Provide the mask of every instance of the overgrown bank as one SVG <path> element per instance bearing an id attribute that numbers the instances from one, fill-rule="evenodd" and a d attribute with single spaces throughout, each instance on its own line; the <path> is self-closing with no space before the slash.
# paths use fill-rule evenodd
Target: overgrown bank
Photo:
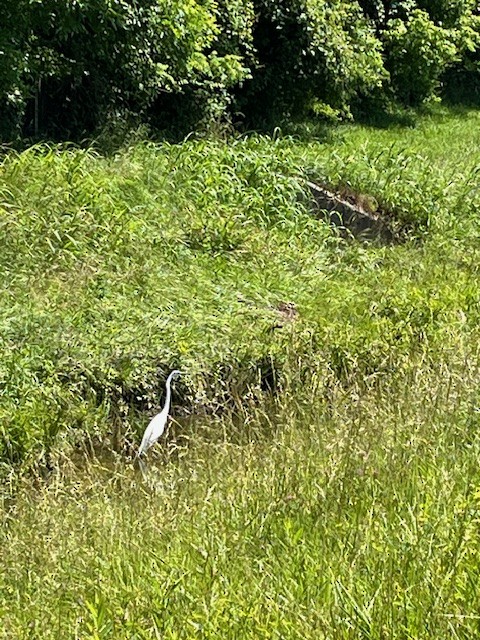
<path id="1" fill-rule="evenodd" d="M 34 147 L 22 154 L 6 154 L 1 165 L 2 235 L 0 256 L 2 280 L 0 385 L 1 458 L 5 463 L 32 462 L 88 439 L 103 440 L 115 430 L 123 434 L 125 446 L 134 445 L 147 415 L 158 406 L 164 375 L 173 366 L 188 371 L 174 404 L 197 414 L 242 404 L 251 393 L 260 395 L 288 382 L 291 391 L 308 383 L 310 371 L 317 372 L 326 399 L 337 385 L 375 385 L 377 380 L 401 378 L 420 361 L 437 368 L 444 362 L 460 366 L 465 359 L 475 368 L 480 293 L 478 286 L 478 171 L 480 151 L 472 141 L 480 123 L 475 111 L 460 114 L 441 112 L 420 121 L 416 128 L 382 131 L 359 127 L 338 128 L 329 142 L 303 142 L 290 138 L 250 137 L 233 142 L 191 141 L 178 145 L 137 143 L 109 158 L 75 148 Z M 346 185 L 376 201 L 401 225 L 408 223 L 413 238 L 404 244 L 385 247 L 342 240 L 325 222 L 312 216 L 306 198 L 305 178 L 322 179 L 333 186 Z M 285 313 L 289 302 L 295 303 L 294 313 Z"/>
<path id="2" fill-rule="evenodd" d="M 191 140 L 178 146 L 135 142 L 110 157 L 79 148 L 37 146 L 21 154 L 5 153 L 0 166 L 0 456 L 0 638 L 183 639 L 298 639 L 475 638 L 478 634 L 480 595 L 478 586 L 480 502 L 479 217 L 479 113 L 439 111 L 407 127 L 377 129 L 355 126 L 333 130 L 327 140 L 315 140 L 309 128 L 297 129 L 298 138 L 253 136 L 225 142 Z M 403 230 L 401 243 L 382 245 L 343 238 L 309 207 L 307 181 L 321 182 L 342 193 L 350 193 Z M 175 365 L 186 372 L 175 391 L 173 422 L 159 445 L 149 451 L 147 480 L 135 470 L 131 457 L 148 418 L 158 405 L 165 372 Z"/>
<path id="3" fill-rule="evenodd" d="M 46 482 L 13 476 L 3 484 L 0 496 L 0 639 L 77 637 L 108 640 L 122 637 L 180 639 L 249 638 L 364 639 L 454 637 L 466 640 L 477 635 L 480 598 L 478 584 L 480 503 L 480 450 L 478 400 L 478 354 L 459 347 L 447 366 L 432 367 L 427 358 L 411 360 L 400 376 L 382 376 L 368 389 L 359 378 L 346 388 L 337 385 L 325 403 L 323 382 L 314 369 L 302 388 L 288 385 L 275 403 L 243 402 L 241 416 L 203 417 L 150 453 L 148 483 L 121 456 L 105 461 L 66 458 Z"/>

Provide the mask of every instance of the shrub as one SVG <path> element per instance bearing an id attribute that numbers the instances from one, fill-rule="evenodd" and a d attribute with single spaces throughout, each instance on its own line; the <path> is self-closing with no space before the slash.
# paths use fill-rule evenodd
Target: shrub
<path id="1" fill-rule="evenodd" d="M 114 0 L 3 0 L 0 28 L 0 141 L 30 135 L 64 139 L 88 135 L 98 129 L 135 119 L 183 134 L 202 124 L 228 120 L 233 112 L 243 111 L 253 124 L 312 113 L 331 120 L 349 114 L 350 107 L 360 105 L 366 96 L 372 104 L 383 105 L 390 95 L 386 81 L 390 73 L 392 94 L 408 105 L 418 104 L 434 95 L 445 71 L 457 66 L 457 78 L 477 76 L 480 29 L 474 0 L 357 0 Z"/>
<path id="2" fill-rule="evenodd" d="M 438 85 L 440 76 L 458 57 L 458 49 L 456 43 L 456 33 L 452 30 L 448 30 L 434 24 L 425 11 L 416 9 L 412 12 L 407 20 L 396 19 L 391 21 L 389 30 L 385 33 L 386 53 L 386 65 L 389 70 L 394 93 L 405 105 L 417 105 L 433 96 Z"/>
<path id="3" fill-rule="evenodd" d="M 418 8 L 424 10 L 436 24 L 445 28 L 458 28 L 466 18 L 470 16 L 475 6 L 474 0 L 417 0 Z"/>
<path id="4" fill-rule="evenodd" d="M 2 17 L 0 24 L 0 139 L 8 135 L 12 136 L 19 132 L 20 124 L 19 115 L 24 110 L 25 100 L 22 82 L 22 73 L 25 61 L 21 43 L 25 41 L 25 17 L 20 5 L 14 0 L 4 0 L 2 8 Z"/>
<path id="5" fill-rule="evenodd" d="M 177 43 L 172 67 L 174 71 L 172 74 L 177 80 L 169 92 L 161 91 L 157 94 L 153 107 L 154 123 L 160 128 L 176 129 L 186 133 L 199 124 L 208 124 L 222 120 L 228 120 L 232 103 L 236 88 L 245 80 L 251 77 L 251 69 L 254 62 L 253 35 L 254 12 L 251 0 L 221 0 L 203 3 L 209 7 L 210 27 L 206 38 L 201 42 L 202 31 L 195 36 L 188 32 L 188 24 L 185 28 L 185 48 L 181 50 Z"/>
<path id="6" fill-rule="evenodd" d="M 256 0 L 255 7 L 259 17 L 255 29 L 255 40 L 260 66 L 250 87 L 250 108 L 254 101 L 262 111 L 271 111 L 272 115 L 301 113 L 313 106 L 322 111 L 321 102 L 339 110 L 347 108 L 351 98 L 360 92 L 367 92 L 380 84 L 385 75 L 381 54 L 380 44 L 374 35 L 372 25 L 365 18 L 358 4 L 341 0 L 318 1 L 314 0 Z"/>
<path id="7" fill-rule="evenodd" d="M 89 131 L 103 122 L 108 113 L 131 112 L 141 116 L 158 100 L 158 96 L 194 95 L 200 107 L 199 117 L 221 113 L 229 103 L 229 89 L 249 75 L 241 57 L 250 51 L 252 13 L 249 0 L 231 0 L 218 3 L 213 0 L 172 0 L 167 3 L 150 0 L 135 2 L 128 0 L 50 0 L 30 2 L 23 0 L 17 4 L 9 2 L 6 27 L 0 30 L 0 47 L 6 62 L 0 72 L 0 92 L 4 103 L 12 103 L 18 119 L 23 120 L 27 133 L 39 133 L 38 129 L 50 134 L 59 129 L 63 133 Z"/>
<path id="8" fill-rule="evenodd" d="M 459 37 L 458 40 L 459 44 L 460 58 L 457 63 L 450 68 L 442 79 L 444 83 L 444 93 L 450 99 L 456 102 L 471 103 L 478 104 L 480 100 L 480 15 L 472 15 L 463 19 L 462 24 L 462 28 L 458 30 Z"/>

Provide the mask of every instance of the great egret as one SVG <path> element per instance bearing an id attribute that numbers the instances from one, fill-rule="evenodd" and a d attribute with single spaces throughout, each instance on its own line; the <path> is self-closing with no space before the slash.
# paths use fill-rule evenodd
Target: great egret
<path id="1" fill-rule="evenodd" d="M 146 429 L 138 452 L 138 458 L 140 458 L 161 436 L 164 432 L 168 417 L 170 407 L 171 393 L 170 386 L 173 378 L 181 374 L 181 372 L 177 370 L 173 370 L 169 375 L 166 381 L 166 398 L 164 406 L 160 413 L 153 417 Z"/>

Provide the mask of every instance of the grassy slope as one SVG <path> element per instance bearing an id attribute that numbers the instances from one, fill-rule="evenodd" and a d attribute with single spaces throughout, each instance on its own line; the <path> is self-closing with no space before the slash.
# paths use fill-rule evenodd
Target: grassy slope
<path id="1" fill-rule="evenodd" d="M 415 128 L 382 130 L 354 127 L 337 131 L 330 143 L 252 138 L 231 144 L 189 141 L 180 147 L 137 145 L 107 160 L 87 151 L 38 149 L 4 159 L 2 171 L 2 303 L 0 319 L 4 339 L 0 378 L 4 391 L 0 408 L 5 457 L 38 458 L 43 448 L 58 450 L 86 434 L 104 436 L 115 419 L 133 440 L 145 423 L 143 411 L 156 402 L 156 379 L 174 364 L 189 371 L 181 389 L 185 402 L 216 403 L 237 394 L 235 410 L 218 418 L 200 417 L 172 441 L 159 467 L 153 469 L 149 491 L 120 459 L 108 470 L 93 464 L 78 472 L 68 466 L 34 497 L 26 480 L 13 502 L 4 497 L 0 612 L 4 637 L 178 638 L 183 637 L 320 638 L 474 637 L 477 627 L 478 506 L 480 442 L 478 438 L 478 193 L 475 169 L 480 165 L 478 113 L 444 114 L 422 119 Z M 306 174 L 366 191 L 424 234 L 423 240 L 383 249 L 339 241 L 299 205 L 299 175 Z M 285 391 L 277 401 L 244 391 L 272 361 Z M 277 330 L 276 303 L 295 300 L 300 319 Z"/>
<path id="2" fill-rule="evenodd" d="M 0 328 L 4 339 L 0 366 L 2 457 L 17 461 L 51 448 L 66 432 L 105 434 L 114 418 L 122 421 L 122 430 L 135 430 L 137 412 L 155 404 L 162 375 L 173 365 L 189 371 L 183 392 L 185 402 L 212 402 L 223 392 L 225 375 L 239 392 L 257 379 L 256 371 L 271 360 L 281 376 L 288 350 L 312 355 L 321 358 L 329 368 L 345 370 L 358 365 L 377 372 L 382 361 L 408 352 L 421 333 L 443 341 L 447 332 L 454 342 L 464 332 L 451 333 L 451 327 L 477 316 L 479 295 L 476 279 L 478 260 L 476 211 L 479 199 L 475 174 L 480 152 L 474 145 L 478 116 L 474 112 L 460 118 L 426 119 L 414 130 L 378 131 L 357 128 L 341 130 L 330 144 L 252 138 L 234 143 L 188 142 L 180 146 L 136 145 L 108 160 L 86 151 L 37 148 L 4 159 L 1 170 L 2 216 Z M 368 193 L 417 228 L 430 228 L 430 237 L 425 244 L 379 249 L 354 246 L 335 240 L 325 225 L 312 219 L 300 204 L 301 174 L 350 185 Z M 293 329 L 271 331 L 278 321 L 275 305 L 292 299 L 299 306 L 300 320 Z"/>

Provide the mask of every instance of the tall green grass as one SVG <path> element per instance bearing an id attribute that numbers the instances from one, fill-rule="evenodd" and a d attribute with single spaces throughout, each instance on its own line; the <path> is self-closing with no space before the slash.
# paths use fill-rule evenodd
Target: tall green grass
<path id="1" fill-rule="evenodd" d="M 11 488 L 12 498 L 4 489 L 3 524 L 0 535 L 2 638 L 299 638 L 474 638 L 478 632 L 480 603 L 478 586 L 480 495 L 480 452 L 478 398 L 479 369 L 466 364 L 466 353 L 458 353 L 454 363 L 433 373 L 418 360 L 402 383 L 383 383 L 369 390 L 356 386 L 335 388 L 328 399 L 323 398 L 320 373 L 312 371 L 309 386 L 300 395 L 288 388 L 277 402 L 243 406 L 242 416 L 199 419 L 189 427 L 188 439 L 174 438 L 156 463 L 152 459 L 146 480 L 120 457 L 108 461 L 66 460 L 55 475 L 32 490 L 31 481 L 23 480 Z"/>
<path id="2" fill-rule="evenodd" d="M 412 128 L 340 127 L 324 142 L 305 136 L 247 137 L 233 141 L 189 140 L 180 145 L 138 143 L 105 157 L 93 149 L 38 146 L 19 154 L 5 153 L 0 169 L 0 454 L 3 484 L 0 493 L 0 638 L 360 638 L 474 638 L 479 632 L 479 366 L 478 349 L 480 309 L 479 263 L 479 113 L 438 111 L 419 118 Z M 308 210 L 305 177 L 369 194 L 397 227 L 408 226 L 409 240 L 389 247 L 344 240 Z M 159 408 L 164 377 L 172 366 L 187 372 L 173 390 L 173 422 L 161 444 L 150 452 L 147 479 L 134 468 L 132 454 L 149 417 Z M 295 302 L 297 314 L 290 321 L 280 313 L 284 302 Z"/>
<path id="3" fill-rule="evenodd" d="M 158 407 L 163 379 L 172 366 L 189 371 L 175 399 L 188 410 L 210 410 L 224 404 L 232 394 L 248 394 L 248 387 L 281 381 L 288 368 L 288 352 L 299 351 L 306 361 L 320 362 L 340 380 L 366 374 L 381 375 L 407 361 L 412 351 L 451 349 L 476 326 L 479 308 L 478 269 L 478 192 L 476 180 L 480 151 L 474 133 L 478 128 L 478 113 L 440 112 L 419 120 L 416 127 L 379 130 L 362 127 L 339 128 L 325 143 L 294 138 L 250 136 L 233 141 L 191 140 L 179 145 L 137 143 L 106 157 L 89 148 L 36 146 L 20 154 L 5 153 L 0 169 L 0 263 L 2 356 L 0 360 L 0 459 L 29 464 L 86 438 L 103 439 L 115 426 L 129 443 L 136 443 L 146 416 Z M 306 204 L 305 177 L 313 177 L 334 186 L 349 186 L 374 198 L 395 224 L 409 226 L 413 239 L 405 245 L 382 247 L 343 242 L 323 221 L 313 218 Z M 290 300 L 298 307 L 297 322 L 284 324 L 277 307 Z"/>

